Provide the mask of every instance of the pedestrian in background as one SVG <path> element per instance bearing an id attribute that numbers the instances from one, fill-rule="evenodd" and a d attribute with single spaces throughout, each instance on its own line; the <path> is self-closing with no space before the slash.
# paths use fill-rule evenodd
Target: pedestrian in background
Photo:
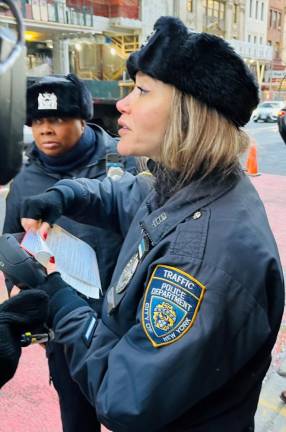
<path id="1" fill-rule="evenodd" d="M 60 214 L 66 214 L 82 222 L 102 226 L 122 234 L 125 238 L 104 303 L 102 317 L 96 316 L 85 301 L 63 282 L 58 272 L 52 272 L 41 287 L 50 297 L 50 323 L 55 331 L 57 344 L 63 344 L 71 373 L 93 406 L 101 422 L 115 432 L 189 431 L 194 432 L 249 432 L 254 430 L 254 418 L 263 379 L 271 362 L 271 353 L 280 325 L 284 302 L 283 276 L 277 248 L 260 198 L 240 167 L 239 158 L 248 145 L 248 138 L 241 129 L 248 121 L 258 101 L 258 90 L 255 80 L 243 61 L 223 39 L 209 34 L 192 32 L 179 20 L 173 17 L 161 17 L 155 24 L 153 33 L 138 52 L 131 54 L 127 63 L 129 74 L 135 82 L 135 89 L 116 105 L 121 114 L 118 150 L 122 155 L 146 156 L 150 158 L 148 165 L 154 176 L 154 187 L 143 175 L 133 176 L 127 173 L 117 183 L 107 178 L 102 182 L 84 179 L 60 181 L 46 193 L 25 200 L 22 209 L 24 229 L 39 227 L 43 235 Z"/>
<path id="2" fill-rule="evenodd" d="M 27 89 L 27 115 L 26 124 L 32 127 L 34 142 L 27 152 L 27 160 L 24 164 L 21 171 L 14 179 L 6 202 L 6 215 L 3 229 L 4 233 L 17 233 L 23 230 L 20 220 L 20 209 L 23 198 L 38 194 L 53 186 L 60 179 L 84 177 L 101 181 L 106 177 L 108 168 L 107 156 L 117 154 L 116 146 L 118 140 L 112 137 L 97 125 L 85 123 L 93 117 L 93 103 L 91 94 L 84 83 L 75 76 L 71 74 L 64 77 L 52 76 L 45 77 L 36 82 Z M 81 391 L 78 385 L 70 376 L 66 362 L 63 346 L 51 342 L 47 344 L 47 353 L 51 378 L 59 396 L 63 428 L 64 432 L 87 432 L 100 430 L 100 426 L 96 419 L 96 413 Z M 71 233 L 89 244 L 96 251 L 103 292 L 104 294 L 109 284 L 123 238 L 121 234 L 100 228 L 81 224 L 63 216 L 56 222 L 62 227 Z M 87 298 L 83 295 L 88 304 L 100 315 L 103 295 L 98 296 L 95 292 L 94 298 Z M 121 158 L 121 170 L 127 169 L 136 174 L 136 163 L 134 158 Z"/>

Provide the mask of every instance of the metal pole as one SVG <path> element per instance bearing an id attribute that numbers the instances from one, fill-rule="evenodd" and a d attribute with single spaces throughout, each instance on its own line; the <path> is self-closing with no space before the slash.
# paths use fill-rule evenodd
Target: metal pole
<path id="1" fill-rule="evenodd" d="M 270 68 L 270 85 L 269 87 L 270 99 L 272 99 L 272 71 L 273 63 L 271 59 Z"/>

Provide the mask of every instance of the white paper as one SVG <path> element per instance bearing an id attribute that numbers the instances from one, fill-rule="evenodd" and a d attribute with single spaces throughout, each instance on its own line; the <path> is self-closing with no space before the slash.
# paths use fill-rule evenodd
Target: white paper
<path id="1" fill-rule="evenodd" d="M 101 285 L 96 254 L 94 250 L 85 242 L 72 235 L 55 224 L 49 232 L 46 241 L 42 240 L 39 234 L 29 230 L 25 235 L 21 244 L 23 248 L 33 255 L 42 265 L 46 266 L 51 256 L 55 257 L 56 266 L 65 281 L 79 292 L 91 298 L 99 299 L 101 289 Z"/>
<path id="2" fill-rule="evenodd" d="M 83 294 L 87 297 L 92 298 L 97 298 L 99 297 L 94 297 L 94 286 L 82 281 L 67 274 L 62 271 L 61 272 L 61 276 L 64 281 L 69 285 L 75 289 L 82 294 Z"/>

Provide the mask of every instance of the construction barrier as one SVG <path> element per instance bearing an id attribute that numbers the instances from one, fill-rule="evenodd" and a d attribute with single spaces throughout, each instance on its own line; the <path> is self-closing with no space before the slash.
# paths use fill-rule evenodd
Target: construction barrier
<path id="1" fill-rule="evenodd" d="M 258 171 L 257 152 L 257 148 L 255 143 L 252 143 L 250 146 L 246 162 L 246 170 L 247 175 L 253 176 L 257 176 L 261 174 Z"/>

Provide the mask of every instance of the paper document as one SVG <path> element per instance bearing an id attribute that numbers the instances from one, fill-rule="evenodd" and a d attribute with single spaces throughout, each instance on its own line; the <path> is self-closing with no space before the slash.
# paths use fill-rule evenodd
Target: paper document
<path id="1" fill-rule="evenodd" d="M 46 240 L 42 239 L 38 232 L 28 231 L 25 235 L 22 241 L 21 246 L 37 259 L 43 266 L 46 266 L 51 256 L 55 257 L 56 266 L 64 281 L 70 285 L 79 292 L 91 298 L 97 299 L 100 297 L 101 287 L 97 258 L 95 252 L 88 244 L 74 236 L 55 224 L 49 232 Z"/>

